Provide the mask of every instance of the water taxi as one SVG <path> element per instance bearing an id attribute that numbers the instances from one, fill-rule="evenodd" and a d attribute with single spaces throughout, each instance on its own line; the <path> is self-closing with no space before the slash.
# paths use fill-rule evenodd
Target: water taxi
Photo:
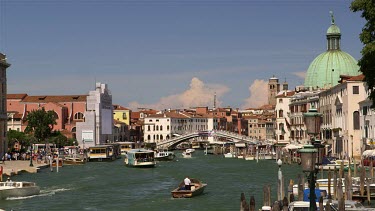
<path id="1" fill-rule="evenodd" d="M 89 147 L 88 156 L 88 160 L 91 161 L 104 161 L 102 160 L 112 161 L 116 159 L 117 157 L 116 152 L 114 152 L 114 146 L 112 145 L 99 145 L 95 146 Z"/>
<path id="2" fill-rule="evenodd" d="M 35 184 L 36 183 L 30 182 L 21 181 L 19 182 L 13 182 L 9 180 L 5 182 L 0 182 L 0 199 L 4 199 L 12 197 L 24 197 L 28 196 L 37 195 L 40 193 L 40 187 Z"/>
<path id="3" fill-rule="evenodd" d="M 156 165 L 155 158 L 155 152 L 151 150 L 143 149 L 133 149 L 129 151 L 128 151 L 124 161 L 127 166 L 138 167 L 153 167 Z"/>
<path id="4" fill-rule="evenodd" d="M 115 142 L 119 144 L 120 144 L 120 149 L 121 155 L 126 155 L 129 150 L 130 152 L 130 150 L 135 148 L 135 144 L 137 143 L 134 142 Z"/>
<path id="5" fill-rule="evenodd" d="M 190 179 L 191 181 L 191 188 L 190 190 L 186 190 L 185 187 L 185 183 L 183 182 L 181 182 L 177 188 L 171 191 L 172 197 L 175 198 L 190 198 L 201 194 L 204 190 L 207 185 L 196 179 Z"/>
<path id="6" fill-rule="evenodd" d="M 157 151 L 159 152 L 155 152 L 155 160 L 160 161 L 171 161 L 175 159 L 175 154 L 173 152 L 167 151 Z"/>

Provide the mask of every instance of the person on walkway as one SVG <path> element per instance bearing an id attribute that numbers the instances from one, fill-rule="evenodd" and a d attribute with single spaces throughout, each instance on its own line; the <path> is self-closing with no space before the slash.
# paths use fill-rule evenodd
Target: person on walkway
<path id="1" fill-rule="evenodd" d="M 190 181 L 189 177 L 187 177 L 184 179 L 185 189 L 187 190 L 191 190 L 191 179 Z"/>

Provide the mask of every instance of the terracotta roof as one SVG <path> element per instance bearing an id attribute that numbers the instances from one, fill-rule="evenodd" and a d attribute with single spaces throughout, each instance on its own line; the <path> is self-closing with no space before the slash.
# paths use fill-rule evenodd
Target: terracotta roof
<path id="1" fill-rule="evenodd" d="M 113 107 L 114 110 L 131 110 L 127 108 L 120 105 L 114 104 Z"/>
<path id="2" fill-rule="evenodd" d="M 140 117 L 140 112 L 138 111 L 134 111 L 136 112 L 131 112 L 131 118 L 135 119 L 139 119 Z"/>
<path id="3" fill-rule="evenodd" d="M 52 102 L 86 102 L 86 99 L 88 95 L 67 95 L 53 96 L 49 96 L 45 95 L 43 96 L 28 96 L 23 99 L 22 102 L 29 103 L 38 103 L 45 102 L 43 103 Z"/>
<path id="4" fill-rule="evenodd" d="M 364 81 L 365 76 L 362 74 L 361 75 L 353 76 L 347 79 L 347 81 Z"/>
<path id="5" fill-rule="evenodd" d="M 167 112 L 160 114 L 156 114 L 150 115 L 147 117 L 154 118 L 190 118 L 187 116 L 179 113 L 173 112 Z"/>
<path id="6" fill-rule="evenodd" d="M 265 110 L 271 110 L 275 109 L 275 105 L 266 105 L 268 104 L 261 106 L 260 109 Z"/>
<path id="7" fill-rule="evenodd" d="M 20 93 L 22 94 L 7 94 L 7 99 L 21 99 L 21 100 L 25 98 L 27 96 L 29 96 L 25 93 Z"/>
<path id="8" fill-rule="evenodd" d="M 285 92 L 285 91 L 280 92 L 276 97 L 276 98 L 283 97 L 289 97 L 294 95 L 295 93 L 295 91 L 291 91 L 289 90 Z"/>

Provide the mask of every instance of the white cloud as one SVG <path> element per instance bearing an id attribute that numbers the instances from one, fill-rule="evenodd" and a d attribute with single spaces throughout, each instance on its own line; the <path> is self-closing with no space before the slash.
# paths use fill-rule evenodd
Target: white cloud
<path id="1" fill-rule="evenodd" d="M 255 108 L 259 107 L 268 103 L 268 82 L 264 80 L 262 80 L 256 79 L 251 85 L 249 88 L 250 93 L 250 97 L 244 100 L 245 102 L 245 104 L 241 107 L 246 108 Z"/>
<path id="2" fill-rule="evenodd" d="M 193 77 L 190 83 L 190 88 L 185 91 L 181 93 L 176 94 L 164 97 L 161 98 L 158 102 L 151 104 L 143 104 L 134 101 L 130 103 L 128 107 L 135 110 L 138 108 L 149 108 L 156 109 L 161 110 L 159 109 L 174 108 L 186 108 L 200 106 L 207 106 L 212 107 L 214 100 L 214 94 L 216 93 L 217 98 L 218 99 L 230 90 L 227 86 L 216 84 L 206 84 L 202 81 L 196 77 Z M 216 100 L 216 106 L 219 107 L 222 102 L 218 100 Z"/>
<path id="3" fill-rule="evenodd" d="M 306 71 L 303 71 L 299 72 L 292 72 L 292 74 L 297 76 L 303 79 L 305 79 L 306 75 Z"/>

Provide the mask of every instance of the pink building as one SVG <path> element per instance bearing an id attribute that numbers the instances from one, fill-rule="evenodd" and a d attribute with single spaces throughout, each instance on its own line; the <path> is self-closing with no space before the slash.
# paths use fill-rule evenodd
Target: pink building
<path id="1" fill-rule="evenodd" d="M 56 120 L 57 124 L 54 126 L 53 130 L 61 131 L 63 134 L 69 138 L 76 138 L 76 122 L 84 122 L 84 113 L 86 110 L 86 101 L 87 95 L 72 95 L 50 96 L 45 95 L 39 96 L 29 96 L 26 94 L 7 94 L 7 102 L 8 124 L 8 130 L 12 129 L 15 130 L 24 131 L 27 125 L 25 121 L 28 113 L 39 108 L 44 107 L 46 111 L 51 110 L 55 112 L 57 118 Z"/>

